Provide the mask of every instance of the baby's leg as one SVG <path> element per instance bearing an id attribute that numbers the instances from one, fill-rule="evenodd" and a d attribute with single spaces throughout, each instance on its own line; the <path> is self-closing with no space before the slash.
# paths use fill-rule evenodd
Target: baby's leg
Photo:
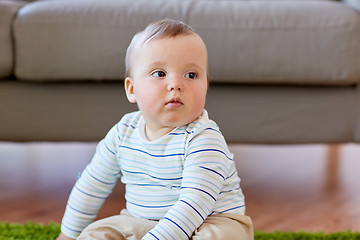
<path id="1" fill-rule="evenodd" d="M 254 240 L 253 231 L 253 227 L 251 219 L 247 216 L 240 215 L 234 214 L 214 214 L 216 215 L 209 216 L 204 222 L 194 233 L 191 239 L 194 240 Z"/>
<path id="2" fill-rule="evenodd" d="M 94 222 L 84 229 L 80 235 L 77 239 L 82 240 L 136 240 L 140 239 L 158 223 L 157 221 L 152 221 L 144 219 L 140 219 L 132 216 L 128 214 L 126 210 L 123 210 L 120 215 L 115 216 L 107 218 Z"/>

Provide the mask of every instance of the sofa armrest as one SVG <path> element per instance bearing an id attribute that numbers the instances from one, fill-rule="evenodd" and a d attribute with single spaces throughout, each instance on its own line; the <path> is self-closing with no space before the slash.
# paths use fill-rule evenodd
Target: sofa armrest
<path id="1" fill-rule="evenodd" d="M 14 58 L 13 57 L 12 29 L 11 29 L 14 18 L 18 11 L 26 3 L 19 1 L 1 0 L 0 3 L 0 61 L 0 79 L 5 78 L 12 74 Z"/>

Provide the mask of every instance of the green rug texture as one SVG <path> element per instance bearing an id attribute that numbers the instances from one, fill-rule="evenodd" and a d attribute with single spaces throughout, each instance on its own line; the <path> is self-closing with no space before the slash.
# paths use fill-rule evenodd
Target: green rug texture
<path id="1" fill-rule="evenodd" d="M 60 232 L 60 225 L 55 223 L 51 223 L 47 225 L 37 224 L 29 222 L 24 224 L 6 223 L 0 223 L 0 240 L 54 240 Z M 255 240 L 360 240 L 360 233 L 347 231 L 348 232 L 339 232 L 330 234 L 320 233 L 292 232 L 277 232 L 267 233 L 259 231 L 256 231 L 254 235 L 255 235 Z"/>

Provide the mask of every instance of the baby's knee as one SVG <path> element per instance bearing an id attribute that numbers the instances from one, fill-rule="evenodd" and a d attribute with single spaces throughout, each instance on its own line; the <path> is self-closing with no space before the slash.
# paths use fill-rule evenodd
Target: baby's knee
<path id="1" fill-rule="evenodd" d="M 208 217 L 204 222 L 194 233 L 191 240 L 223 240 L 254 240 L 253 231 L 253 227 L 251 219 L 247 216 L 231 214 L 217 214 Z"/>
<path id="2" fill-rule="evenodd" d="M 114 217 L 110 217 L 110 218 L 103 219 L 95 222 L 87 226 L 81 233 L 77 240 L 113 240 L 117 239 L 121 240 L 125 240 L 125 238 L 123 234 L 116 226 Z"/>
<path id="3" fill-rule="evenodd" d="M 157 224 L 157 222 L 144 219 L 140 219 L 132 216 L 126 213 L 124 215 L 122 211 L 122 214 L 97 221 L 91 224 L 83 230 L 78 239 L 79 240 L 115 240 L 136 239 L 140 239 Z"/>

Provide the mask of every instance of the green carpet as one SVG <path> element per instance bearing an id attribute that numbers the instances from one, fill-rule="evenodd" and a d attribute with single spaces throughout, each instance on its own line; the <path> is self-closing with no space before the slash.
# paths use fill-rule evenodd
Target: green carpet
<path id="1" fill-rule="evenodd" d="M 0 222 L 0 240 L 54 240 L 60 232 L 60 225 L 53 223 L 47 225 L 35 224 L 30 222 L 24 224 L 4 223 Z"/>
<path id="2" fill-rule="evenodd" d="M 48 225 L 35 224 L 30 222 L 25 224 L 3 223 L 0 222 L 0 240 L 54 240 L 60 232 L 60 224 L 52 223 Z M 255 233 L 255 240 L 360 240 L 360 232 L 341 232 L 329 234 L 321 233 L 292 232 L 276 232 L 268 233 L 257 231 Z"/>

